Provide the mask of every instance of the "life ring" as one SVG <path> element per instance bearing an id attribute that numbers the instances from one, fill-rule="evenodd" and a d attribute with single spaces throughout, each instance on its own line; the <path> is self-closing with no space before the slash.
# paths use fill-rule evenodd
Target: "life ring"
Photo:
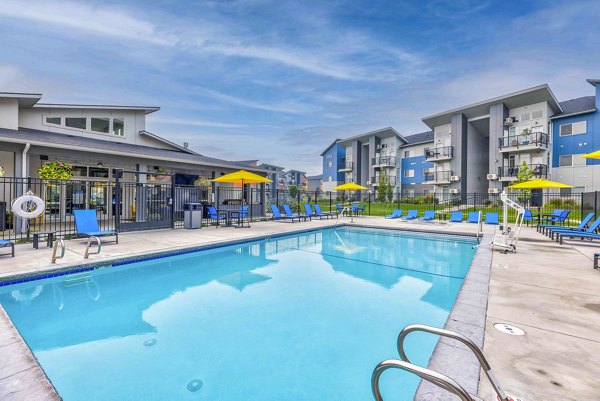
<path id="1" fill-rule="evenodd" d="M 32 219 L 37 217 L 44 213 L 45 209 L 45 205 L 44 201 L 40 198 L 34 195 L 24 195 L 14 200 L 11 206 L 13 214 L 19 217 L 26 219 Z M 22 205 L 25 205 L 27 210 L 31 208 L 26 205 L 34 202 L 36 208 L 32 211 L 24 210 Z"/>

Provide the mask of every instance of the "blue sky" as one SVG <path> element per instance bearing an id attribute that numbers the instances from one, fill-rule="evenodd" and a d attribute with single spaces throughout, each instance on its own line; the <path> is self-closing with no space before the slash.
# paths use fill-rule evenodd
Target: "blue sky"
<path id="1" fill-rule="evenodd" d="M 585 78 L 600 78 L 600 4 L 596 1 L 493 1 L 449 0 L 419 1 L 269 1 L 265 0 L 201 1 L 76 1 L 0 0 L 0 91 L 43 92 L 45 102 L 130 104 L 161 107 L 161 111 L 148 116 L 148 130 L 178 143 L 188 141 L 193 149 L 210 156 L 234 160 L 253 159 L 314 173 L 321 172 L 320 152 L 334 139 L 389 126 L 404 134 L 421 132 L 427 129 L 420 119 L 427 115 L 548 82 L 560 101 L 594 93 Z"/>

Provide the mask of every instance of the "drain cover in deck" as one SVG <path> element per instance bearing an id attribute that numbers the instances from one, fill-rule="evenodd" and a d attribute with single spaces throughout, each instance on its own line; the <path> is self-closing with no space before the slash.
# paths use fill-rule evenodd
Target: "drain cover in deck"
<path id="1" fill-rule="evenodd" d="M 515 326 L 503 323 L 499 323 L 494 325 L 495 328 L 503 333 L 512 335 L 519 336 L 525 335 L 525 331 Z"/>

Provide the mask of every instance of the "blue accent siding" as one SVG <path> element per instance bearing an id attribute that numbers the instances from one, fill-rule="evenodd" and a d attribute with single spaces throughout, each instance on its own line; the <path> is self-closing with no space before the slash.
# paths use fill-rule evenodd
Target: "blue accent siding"
<path id="1" fill-rule="evenodd" d="M 552 167 L 559 167 L 559 158 L 564 155 L 589 153 L 600 149 L 600 111 L 596 110 L 595 112 L 560 118 L 552 119 L 553 138 Z M 574 123 L 583 121 L 587 121 L 587 132 L 583 134 L 564 136 L 560 136 L 560 126 L 564 124 Z M 600 87 L 596 86 L 596 109 L 600 104 Z M 586 165 L 596 165 L 600 164 L 600 160 L 592 159 L 586 159 Z"/>
<path id="2" fill-rule="evenodd" d="M 435 164 L 432 162 L 427 162 L 424 155 L 422 156 L 417 156 L 413 157 L 403 158 L 401 162 L 400 176 L 400 180 L 401 184 L 420 184 L 424 182 L 424 169 L 434 167 Z M 409 170 L 414 169 L 414 177 L 404 177 L 404 171 Z"/>
<path id="3" fill-rule="evenodd" d="M 323 153 L 322 170 L 322 178 L 323 182 L 327 182 L 330 175 L 333 181 L 340 181 L 344 180 L 344 172 L 338 172 L 344 163 L 345 153 L 345 148 L 340 145 L 336 143 L 331 146 Z M 327 166 L 330 161 L 332 162 L 332 166 L 327 168 Z"/>

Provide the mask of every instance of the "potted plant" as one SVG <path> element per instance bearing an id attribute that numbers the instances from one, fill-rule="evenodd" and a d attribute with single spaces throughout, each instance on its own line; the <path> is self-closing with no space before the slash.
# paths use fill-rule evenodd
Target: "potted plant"
<path id="1" fill-rule="evenodd" d="M 525 128 L 522 132 L 523 138 L 522 144 L 524 145 L 528 145 L 530 141 L 530 130 L 529 128 Z"/>
<path id="2" fill-rule="evenodd" d="M 208 200 L 210 203 L 212 187 L 212 183 L 210 179 L 206 177 L 201 176 L 194 181 L 194 186 L 198 188 L 202 191 L 200 196 L 204 199 Z"/>
<path id="3" fill-rule="evenodd" d="M 161 175 L 163 174 L 167 174 L 167 170 L 162 168 L 157 168 L 159 169 L 155 169 L 154 173 L 158 175 L 152 175 L 149 177 L 151 181 L 170 181 L 171 177 L 167 175 Z"/>
<path id="4" fill-rule="evenodd" d="M 68 180 L 72 178 L 73 174 L 71 165 L 63 162 L 54 161 L 45 164 L 38 170 L 38 174 L 41 179 L 46 180 Z"/>

